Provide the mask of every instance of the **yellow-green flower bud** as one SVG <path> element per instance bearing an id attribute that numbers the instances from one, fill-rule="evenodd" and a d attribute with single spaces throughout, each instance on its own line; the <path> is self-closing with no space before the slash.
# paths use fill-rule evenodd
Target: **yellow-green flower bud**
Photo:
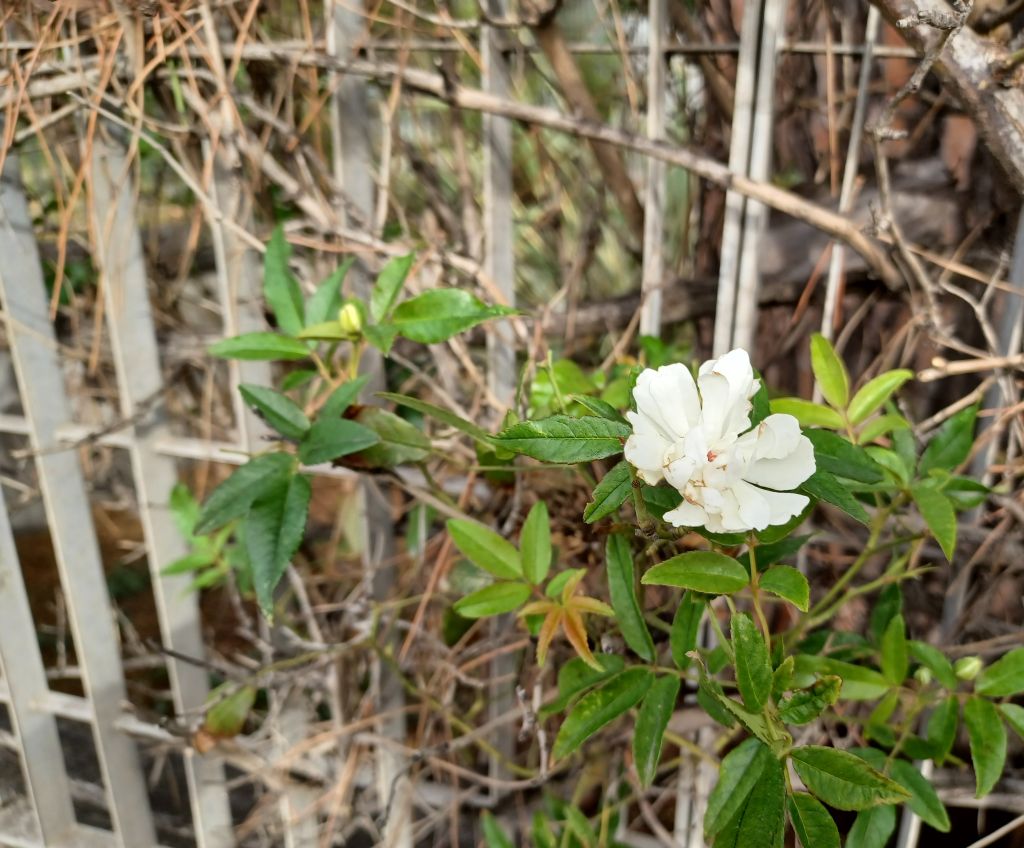
<path id="1" fill-rule="evenodd" d="M 927 686 L 932 682 L 933 678 L 932 672 L 927 667 L 921 666 L 915 672 L 915 679 L 923 686 Z"/>
<path id="2" fill-rule="evenodd" d="M 958 659 L 954 665 L 954 671 L 957 678 L 961 680 L 968 681 L 972 680 L 979 674 L 982 669 L 984 664 L 981 658 L 977 656 L 971 656 Z"/>
<path id="3" fill-rule="evenodd" d="M 361 334 L 362 326 L 362 317 L 359 309 L 357 305 L 353 303 L 347 303 L 339 309 L 338 320 L 343 333 L 352 337 L 356 337 Z"/>

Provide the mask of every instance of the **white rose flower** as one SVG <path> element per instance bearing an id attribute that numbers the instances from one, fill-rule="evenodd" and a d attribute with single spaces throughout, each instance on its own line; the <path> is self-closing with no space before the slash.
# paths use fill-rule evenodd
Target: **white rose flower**
<path id="1" fill-rule="evenodd" d="M 664 479 L 682 494 L 683 502 L 664 516 L 674 527 L 704 527 L 713 532 L 743 532 L 785 522 L 802 512 L 810 500 L 804 495 L 790 492 L 813 474 L 816 468 L 812 444 L 801 432 L 796 418 L 786 414 L 771 414 L 751 430 L 751 399 L 759 388 L 746 350 L 737 349 L 701 365 L 696 382 L 687 367 L 678 363 L 641 372 L 633 392 L 638 411 L 625 413 L 634 429 L 625 446 L 625 458 L 636 467 L 639 478 L 654 486 Z"/>

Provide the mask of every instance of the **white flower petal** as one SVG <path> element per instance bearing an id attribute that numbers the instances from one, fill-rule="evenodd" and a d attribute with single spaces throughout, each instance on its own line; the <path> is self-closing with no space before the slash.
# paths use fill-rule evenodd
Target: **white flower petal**
<path id="1" fill-rule="evenodd" d="M 800 494 L 788 492 L 775 492 L 760 490 L 767 502 L 771 511 L 769 524 L 774 525 L 783 524 L 801 513 L 808 506 L 809 498 Z"/>
<path id="2" fill-rule="evenodd" d="M 750 398 L 758 390 L 758 381 L 754 380 L 753 372 L 747 352 L 741 349 L 736 349 L 715 360 L 710 360 L 702 364 L 697 381 L 702 400 L 703 424 L 709 443 L 714 444 L 726 437 L 737 435 L 749 427 Z"/>
<path id="3" fill-rule="evenodd" d="M 743 478 L 751 483 L 777 490 L 791 490 L 802 484 L 815 472 L 816 468 L 813 446 L 809 440 L 801 434 L 792 451 L 783 457 L 775 459 L 759 459 L 750 464 L 744 473 Z"/>
<path id="4" fill-rule="evenodd" d="M 677 507 L 665 513 L 663 518 L 674 527 L 698 527 L 705 526 L 708 520 L 708 513 L 699 505 L 690 503 L 685 500 Z"/>
<path id="5" fill-rule="evenodd" d="M 730 493 L 737 503 L 737 511 L 736 530 L 763 529 L 771 523 L 772 511 L 764 491 L 743 481 L 739 481 L 731 487 Z"/>
<path id="6" fill-rule="evenodd" d="M 780 459 L 786 457 L 795 450 L 802 435 L 798 420 L 790 414 L 773 414 L 766 417 L 756 428 L 757 438 L 754 459 Z"/>
<path id="7" fill-rule="evenodd" d="M 662 478 L 664 458 L 671 446 L 654 422 L 646 416 L 633 412 L 627 412 L 626 417 L 633 426 L 633 434 L 629 436 L 625 444 L 624 453 L 626 460 L 637 468 L 638 474 L 645 482 L 655 486 Z"/>
<path id="8" fill-rule="evenodd" d="M 673 460 L 664 467 L 664 476 L 669 484 L 682 493 L 686 488 L 691 479 L 697 467 L 697 463 L 688 456 Z"/>
<path id="9" fill-rule="evenodd" d="M 669 440 L 683 437 L 700 419 L 700 404 L 695 382 L 688 369 L 683 364 L 672 364 L 656 369 L 646 369 L 639 375 L 633 394 L 639 412 L 652 420 Z"/>

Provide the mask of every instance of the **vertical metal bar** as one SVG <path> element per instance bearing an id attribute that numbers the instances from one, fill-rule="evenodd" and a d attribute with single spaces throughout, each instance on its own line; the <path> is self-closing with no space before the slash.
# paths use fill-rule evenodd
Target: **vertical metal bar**
<path id="1" fill-rule="evenodd" d="M 840 194 L 838 211 L 843 214 L 849 211 L 853 198 L 853 191 L 859 166 L 861 142 L 865 121 L 870 81 L 873 68 L 873 52 L 878 37 L 880 14 L 877 7 L 873 5 L 869 8 L 866 24 L 864 50 L 861 63 L 856 104 L 850 132 L 850 137 Z M 824 337 L 831 340 L 834 334 L 833 330 L 838 298 L 839 283 L 845 259 L 845 246 L 840 241 L 833 241 L 826 286 L 821 332 Z"/>
<path id="2" fill-rule="evenodd" d="M 785 18 L 786 0 L 766 0 L 760 46 L 759 69 L 757 76 L 757 93 L 752 130 L 749 169 L 749 177 L 765 183 L 770 176 L 773 133 L 773 112 L 777 50 Z M 767 219 L 767 208 L 762 204 L 748 199 L 745 207 L 735 309 L 735 323 L 731 346 L 750 350 L 754 343 L 759 306 L 760 271 L 758 249 Z"/>
<path id="3" fill-rule="evenodd" d="M 485 114 L 482 121 L 483 140 L 483 186 L 484 272 L 509 305 L 515 306 L 515 274 L 512 167 L 513 149 L 513 126 L 507 119 Z M 492 325 L 486 335 L 487 383 L 493 397 L 507 409 L 513 407 L 516 379 L 515 341 L 510 322 L 501 320 Z M 488 717 L 493 720 L 513 709 L 515 704 L 514 676 L 519 663 L 519 653 L 502 652 L 489 663 Z M 484 27 L 481 36 L 482 86 L 487 93 L 499 98 L 506 98 L 511 88 L 507 61 L 501 50 L 500 33 L 493 27 Z M 506 760 L 510 760 L 514 750 L 514 740 L 508 729 L 503 729 L 494 741 L 497 752 Z M 510 616 L 502 616 L 489 624 L 491 636 L 499 640 L 512 624 Z M 488 761 L 491 779 L 500 780 L 508 777 L 508 769 L 504 763 L 493 757 Z M 505 0 L 487 0 L 487 12 L 493 20 L 505 16 Z M 498 409 L 493 412 L 499 419 L 505 410 Z M 502 790 L 494 789 L 491 794 L 500 795 Z"/>
<path id="4" fill-rule="evenodd" d="M 665 194 L 667 169 L 665 163 L 652 157 L 647 158 L 647 195 L 644 205 L 643 270 L 641 281 L 640 333 L 645 336 L 658 336 L 662 330 L 662 306 L 665 275 Z M 651 0 L 647 14 L 647 137 L 658 141 L 665 137 L 666 36 L 669 12 L 667 0 Z"/>
<path id="5" fill-rule="evenodd" d="M 506 118 L 485 114 L 483 118 L 483 179 L 484 271 L 510 306 L 515 306 L 515 283 L 512 160 L 513 154 L 512 123 Z M 487 335 L 487 380 L 494 397 L 511 408 L 516 382 L 515 344 L 510 322 L 502 321 L 492 324 Z M 484 27 L 481 49 L 483 89 L 497 98 L 507 98 L 510 87 L 508 65 L 500 49 L 499 35 L 493 27 Z M 488 0 L 488 12 L 495 19 L 504 15 L 503 0 Z"/>
<path id="6" fill-rule="evenodd" d="M 31 427 L 30 440 L 36 459 L 42 497 L 51 531 L 85 690 L 94 707 L 93 731 L 111 817 L 120 842 L 128 848 L 147 848 L 155 843 L 155 834 L 143 775 L 135 745 L 114 727 L 126 694 L 118 642 L 83 477 L 75 454 L 60 449 L 56 430 L 71 419 L 57 353 L 58 347 L 49 318 L 44 280 L 17 169 L 17 157 L 9 151 L 0 185 L 0 256 L 0 289 L 8 337 L 26 415 Z"/>
<path id="7" fill-rule="evenodd" d="M 372 225 L 376 189 L 372 154 L 370 109 L 367 86 L 360 80 L 343 74 L 335 79 L 331 121 L 334 177 L 342 195 L 337 200 L 338 217 L 346 226 L 362 226 L 368 230 Z M 376 481 L 366 476 L 362 481 L 350 506 L 360 511 L 364 537 L 359 540 L 365 579 L 374 600 L 386 600 L 397 576 L 394 564 L 395 545 L 392 512 L 386 493 Z M 380 805 L 388 811 L 384 827 L 384 843 L 390 848 L 412 848 L 412 806 L 406 758 L 396 751 L 383 745 L 376 751 L 376 787 Z M 349 59 L 366 33 L 367 19 L 361 3 L 332 0 L 326 5 L 328 54 Z M 402 742 L 406 734 L 401 708 L 406 701 L 400 680 L 378 661 L 372 670 L 378 710 L 393 716 L 380 722 L 379 733 Z M 383 390 L 385 383 L 382 357 L 373 349 L 363 353 L 359 370 L 370 377 L 368 391 Z M 372 281 L 359 263 L 352 270 L 353 294 L 367 300 Z"/>
<path id="8" fill-rule="evenodd" d="M 665 162 L 648 156 L 647 163 L 647 191 L 645 201 L 645 226 L 643 250 L 642 301 L 639 330 L 642 335 L 658 336 L 660 332 L 663 295 L 664 265 L 664 225 L 666 178 L 667 170 Z M 666 117 L 666 62 L 665 45 L 667 29 L 667 0 L 651 0 L 648 13 L 647 134 L 652 141 L 664 139 Z"/>
<path id="9" fill-rule="evenodd" d="M 32 708 L 48 691 L 48 685 L 6 507 L 0 490 L 0 662 L 0 669 L 9 689 L 12 724 L 18 744 L 30 802 L 37 821 L 42 842 L 46 845 L 68 844 L 75 825 L 70 789 L 54 716 Z M 4 234 L 0 232 L 0 252 L 5 246 Z M 16 268 L 11 273 L 20 274 Z"/>
<path id="10" fill-rule="evenodd" d="M 189 589 L 189 575 L 163 576 L 162 569 L 189 551 L 176 527 L 167 502 L 178 477 L 174 461 L 156 452 L 157 441 L 170 435 L 160 396 L 163 385 L 153 319 L 147 289 L 146 268 L 128 165 L 121 149 L 96 134 L 91 161 L 93 227 L 99 255 L 108 324 L 123 417 L 133 421 L 130 448 L 140 518 L 147 547 L 149 565 L 163 643 L 180 655 L 201 658 L 205 655 L 197 594 Z M 198 848 L 224 848 L 235 844 L 222 764 L 216 756 L 199 756 L 193 749 L 185 749 L 184 763 Z M 167 661 L 175 709 L 182 717 L 201 709 L 209 692 L 203 667 L 171 657 Z"/>
<path id="11" fill-rule="evenodd" d="M 764 11 L 764 0 L 752 0 L 744 5 L 741 29 L 730 148 L 729 167 L 733 173 L 748 174 L 749 165 L 760 27 Z M 712 356 L 717 356 L 727 352 L 733 345 L 738 278 L 744 218 L 745 198 L 737 192 L 727 191 Z"/>

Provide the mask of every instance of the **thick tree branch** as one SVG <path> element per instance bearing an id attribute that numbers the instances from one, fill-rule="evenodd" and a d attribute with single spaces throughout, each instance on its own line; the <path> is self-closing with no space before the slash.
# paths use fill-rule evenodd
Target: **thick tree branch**
<path id="1" fill-rule="evenodd" d="M 1008 56 L 1006 48 L 965 27 L 949 40 L 935 64 L 935 69 L 943 83 L 958 99 L 965 110 L 973 118 L 986 145 L 1019 191 L 1024 192 L 1024 92 L 1018 87 L 1004 87 L 998 79 L 998 74 Z M 914 0 L 871 0 L 891 24 L 907 19 L 920 19 L 923 11 L 926 19 L 931 7 Z M 943 34 L 927 23 L 900 29 L 909 44 L 924 55 Z"/>

